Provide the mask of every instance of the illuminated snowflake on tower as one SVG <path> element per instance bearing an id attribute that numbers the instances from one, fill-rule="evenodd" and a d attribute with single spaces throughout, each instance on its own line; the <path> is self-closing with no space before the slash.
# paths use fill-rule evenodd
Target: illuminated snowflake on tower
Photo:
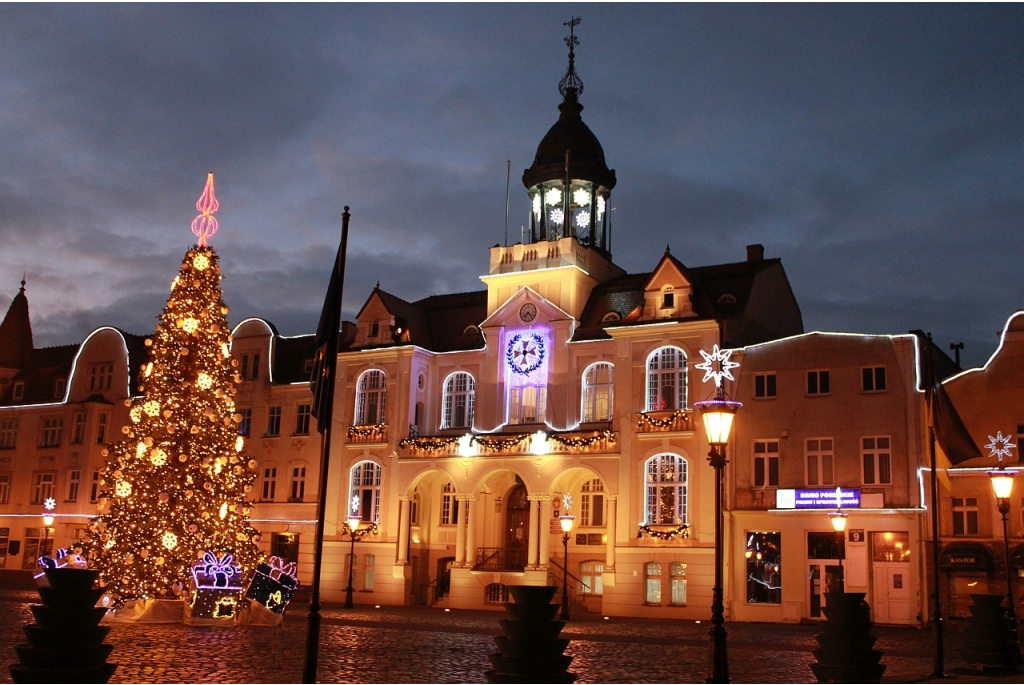
<path id="1" fill-rule="evenodd" d="M 989 435 L 990 442 L 984 446 L 990 450 L 989 457 L 996 457 L 1001 463 L 1005 455 L 1008 461 L 1011 456 L 1011 449 L 1018 446 L 1010 441 L 1012 436 L 1002 436 L 1001 431 L 997 431 L 997 435 L 993 436 Z"/>
<path id="2" fill-rule="evenodd" d="M 732 350 L 720 350 L 717 344 L 715 344 L 711 353 L 700 350 L 700 353 L 704 359 L 704 363 L 696 364 L 694 368 L 705 371 L 705 375 L 702 380 L 703 383 L 713 378 L 715 383 L 716 387 L 721 387 L 723 378 L 735 381 L 730 369 L 739 367 L 738 363 L 730 361 Z"/>

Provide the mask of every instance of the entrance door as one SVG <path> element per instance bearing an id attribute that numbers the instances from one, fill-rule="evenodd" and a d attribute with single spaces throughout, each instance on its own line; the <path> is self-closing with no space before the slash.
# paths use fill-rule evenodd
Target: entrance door
<path id="1" fill-rule="evenodd" d="M 530 511 L 530 502 L 527 498 L 527 491 L 523 483 L 518 483 L 507 495 L 505 547 L 507 551 L 507 563 L 511 564 L 521 560 L 524 565 L 528 544 L 528 530 Z"/>
<path id="2" fill-rule="evenodd" d="M 808 562 L 809 595 L 808 612 L 808 618 L 823 618 L 822 607 L 827 606 L 825 594 L 833 589 L 838 589 L 843 576 L 839 560 L 826 560 L 816 559 Z"/>
<path id="3" fill-rule="evenodd" d="M 910 565 L 906 563 L 883 563 L 875 562 L 874 567 L 874 618 L 875 622 L 898 623 L 911 623 L 911 616 L 910 579 L 909 575 Z"/>
<path id="4" fill-rule="evenodd" d="M 437 576 L 435 601 L 439 600 L 446 596 L 450 590 L 450 585 L 451 569 L 454 561 L 454 557 L 444 557 L 437 560 Z"/>

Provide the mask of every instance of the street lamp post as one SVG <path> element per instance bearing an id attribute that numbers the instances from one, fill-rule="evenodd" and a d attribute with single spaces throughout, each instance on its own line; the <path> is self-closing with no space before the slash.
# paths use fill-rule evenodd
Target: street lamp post
<path id="1" fill-rule="evenodd" d="M 841 592 L 845 593 L 845 575 L 843 567 L 843 562 L 845 558 L 845 538 L 844 534 L 847 522 L 848 514 L 841 509 L 841 488 L 836 488 L 837 509 L 833 512 L 829 512 L 830 519 L 837 538 L 840 567 L 840 574 L 839 587 Z"/>
<path id="2" fill-rule="evenodd" d="M 1006 470 L 1001 463 L 999 469 L 988 472 L 992 483 L 1002 520 L 1004 542 L 1006 558 L 1008 614 L 1013 630 L 1016 633 L 1017 625 L 1012 587 L 1008 533 L 1008 516 L 1010 509 L 1010 499 L 1013 487 L 1014 472 Z"/>
<path id="3" fill-rule="evenodd" d="M 50 531 L 50 527 L 53 523 L 55 519 L 52 513 L 48 511 L 43 515 L 44 529 L 44 539 L 42 547 L 37 556 L 37 557 L 49 554 L 48 545 L 48 540 Z M 1004 530 L 1005 528 L 1005 522 L 1004 524 Z"/>
<path id="4" fill-rule="evenodd" d="M 562 538 L 564 551 L 563 564 L 563 578 L 562 599 L 560 619 L 564 621 L 570 620 L 568 589 L 568 544 L 570 536 L 570 532 L 574 524 L 575 516 L 566 514 L 559 517 L 560 526 L 563 532 Z"/>
<path id="5" fill-rule="evenodd" d="M 358 514 L 354 513 L 348 516 L 346 524 L 347 530 L 351 541 L 350 548 L 349 571 L 344 608 L 353 608 L 353 595 L 354 589 L 353 585 L 354 573 L 354 547 L 356 540 L 360 537 L 359 528 L 361 518 Z"/>
<path id="6" fill-rule="evenodd" d="M 713 399 L 695 403 L 701 414 L 711 448 L 708 461 L 715 470 L 715 576 L 712 607 L 712 625 L 709 630 L 710 647 L 707 683 L 730 683 L 727 649 L 727 631 L 724 626 L 723 565 L 723 497 L 724 481 L 723 470 L 726 464 L 725 451 L 736 412 L 742 405 L 738 402 L 727 399 L 719 382 L 716 395 Z"/>

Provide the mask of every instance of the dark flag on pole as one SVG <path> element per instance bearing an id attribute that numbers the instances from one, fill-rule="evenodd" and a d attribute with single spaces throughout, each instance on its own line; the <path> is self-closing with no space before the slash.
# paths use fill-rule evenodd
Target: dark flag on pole
<path id="1" fill-rule="evenodd" d="M 936 382 L 933 387 L 932 398 L 932 419 L 937 441 L 948 459 L 948 464 L 939 463 L 938 468 L 946 468 L 983 456 L 963 422 L 941 382 Z"/>
<path id="2" fill-rule="evenodd" d="M 342 248 L 340 244 L 324 303 L 314 343 L 316 349 L 313 369 L 310 381 L 310 387 L 313 397 L 311 413 L 317 420 L 317 429 L 321 434 L 326 430 L 331 414 L 330 383 L 326 382 L 329 372 L 328 358 L 330 349 L 336 353 L 338 333 L 340 326 L 340 308 L 338 300 L 340 295 L 342 260 Z"/>

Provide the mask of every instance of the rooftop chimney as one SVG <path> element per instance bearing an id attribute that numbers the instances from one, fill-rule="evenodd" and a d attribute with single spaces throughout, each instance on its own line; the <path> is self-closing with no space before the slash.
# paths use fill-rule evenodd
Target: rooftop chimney
<path id="1" fill-rule="evenodd" d="M 754 262 L 763 261 L 764 257 L 764 247 L 760 244 L 746 245 L 747 257 L 747 262 Z"/>

